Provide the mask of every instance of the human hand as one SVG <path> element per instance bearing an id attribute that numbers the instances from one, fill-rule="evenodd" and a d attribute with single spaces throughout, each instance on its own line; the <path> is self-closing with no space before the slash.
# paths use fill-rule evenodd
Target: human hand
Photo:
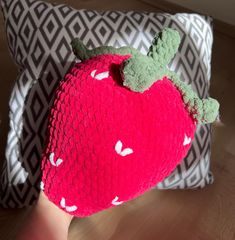
<path id="1" fill-rule="evenodd" d="M 24 222 L 19 231 L 16 238 L 18 240 L 32 240 L 30 239 L 39 240 L 43 240 L 47 239 L 54 240 L 66 240 L 68 235 L 68 229 L 73 217 L 60 209 L 55 205 L 49 201 L 43 192 L 41 192 L 38 201 L 35 206 L 33 206 L 26 221 Z"/>

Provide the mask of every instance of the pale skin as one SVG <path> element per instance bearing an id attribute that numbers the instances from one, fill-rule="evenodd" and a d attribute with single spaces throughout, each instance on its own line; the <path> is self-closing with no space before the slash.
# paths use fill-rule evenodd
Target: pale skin
<path id="1" fill-rule="evenodd" d="M 67 240 L 68 236 L 68 229 L 73 217 L 60 209 L 47 199 L 43 192 L 41 192 L 38 201 L 29 214 L 26 221 L 23 224 L 16 236 L 16 240 L 32 240 L 30 239 L 39 240 L 43 240 L 47 239 L 54 240 Z"/>

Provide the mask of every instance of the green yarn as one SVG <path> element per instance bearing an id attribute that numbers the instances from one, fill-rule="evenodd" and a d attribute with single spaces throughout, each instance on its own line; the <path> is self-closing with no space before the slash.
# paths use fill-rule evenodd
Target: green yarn
<path id="1" fill-rule="evenodd" d="M 76 56 L 82 61 L 101 54 L 110 54 L 131 55 L 131 57 L 122 63 L 120 70 L 123 78 L 123 85 L 133 91 L 142 93 L 150 88 L 156 81 L 160 80 L 166 75 L 181 92 L 183 100 L 190 114 L 200 123 L 210 123 L 214 121 L 218 115 L 219 103 L 214 99 L 210 98 L 201 100 L 192 89 L 191 86 L 180 80 L 180 77 L 175 73 L 169 70 L 167 66 L 177 51 L 180 43 L 180 36 L 178 32 L 167 27 L 154 38 L 147 55 L 143 55 L 137 50 L 131 47 L 123 47 L 117 48 L 106 46 L 99 47 L 91 50 L 87 49 L 83 43 L 77 38 L 71 42 L 72 48 Z"/>

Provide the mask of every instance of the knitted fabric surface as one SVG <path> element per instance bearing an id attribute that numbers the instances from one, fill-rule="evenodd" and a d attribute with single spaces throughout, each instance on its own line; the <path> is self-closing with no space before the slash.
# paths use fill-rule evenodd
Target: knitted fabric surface
<path id="1" fill-rule="evenodd" d="M 93 51 L 86 49 L 77 38 L 72 44 L 75 53 L 82 61 L 74 66 L 61 82 L 56 92 L 55 100 L 50 114 L 48 130 L 48 138 L 42 160 L 42 178 L 41 187 L 49 200 L 65 211 L 75 216 L 84 217 L 114 206 L 119 205 L 140 195 L 155 186 L 172 172 L 185 156 L 190 148 L 195 131 L 197 122 L 212 122 L 216 117 L 218 110 L 218 102 L 213 99 L 200 100 L 174 73 L 168 71 L 166 65 L 174 55 L 179 43 L 178 36 L 173 30 L 166 29 L 155 38 L 147 56 L 143 56 L 135 50 L 131 48 L 114 49 L 109 47 L 102 47 Z"/>

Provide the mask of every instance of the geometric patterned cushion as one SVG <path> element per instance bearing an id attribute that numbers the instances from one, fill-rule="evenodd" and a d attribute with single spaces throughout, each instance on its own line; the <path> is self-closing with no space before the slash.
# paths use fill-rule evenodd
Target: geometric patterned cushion
<path id="1" fill-rule="evenodd" d="M 178 52 L 169 66 L 170 69 L 177 72 L 185 82 L 190 83 L 201 98 L 208 97 L 211 67 L 211 50 L 213 38 L 211 27 L 211 18 L 194 14 L 177 14 L 173 15 L 162 13 L 108 11 L 102 12 L 74 9 L 67 5 L 53 4 L 35 0 L 2 0 L 1 3 L 4 17 L 9 50 L 20 71 L 12 92 L 10 100 L 10 127 L 6 149 L 6 156 L 1 177 L 1 186 L 0 205 L 4 207 L 20 207 L 32 204 L 38 196 L 40 179 L 41 179 L 40 166 L 41 155 L 44 144 L 48 112 L 51 105 L 56 87 L 64 75 L 74 63 L 75 59 L 70 46 L 71 39 L 78 36 L 88 48 L 94 48 L 103 45 L 118 47 L 128 45 L 138 49 L 145 55 L 154 35 L 165 27 L 170 27 L 179 31 L 182 41 Z M 203 187 L 214 180 L 209 170 L 210 164 L 210 125 L 198 126 L 194 141 L 190 150 L 182 163 L 175 169 L 173 173 L 156 187 L 162 189 L 179 189 Z"/>

